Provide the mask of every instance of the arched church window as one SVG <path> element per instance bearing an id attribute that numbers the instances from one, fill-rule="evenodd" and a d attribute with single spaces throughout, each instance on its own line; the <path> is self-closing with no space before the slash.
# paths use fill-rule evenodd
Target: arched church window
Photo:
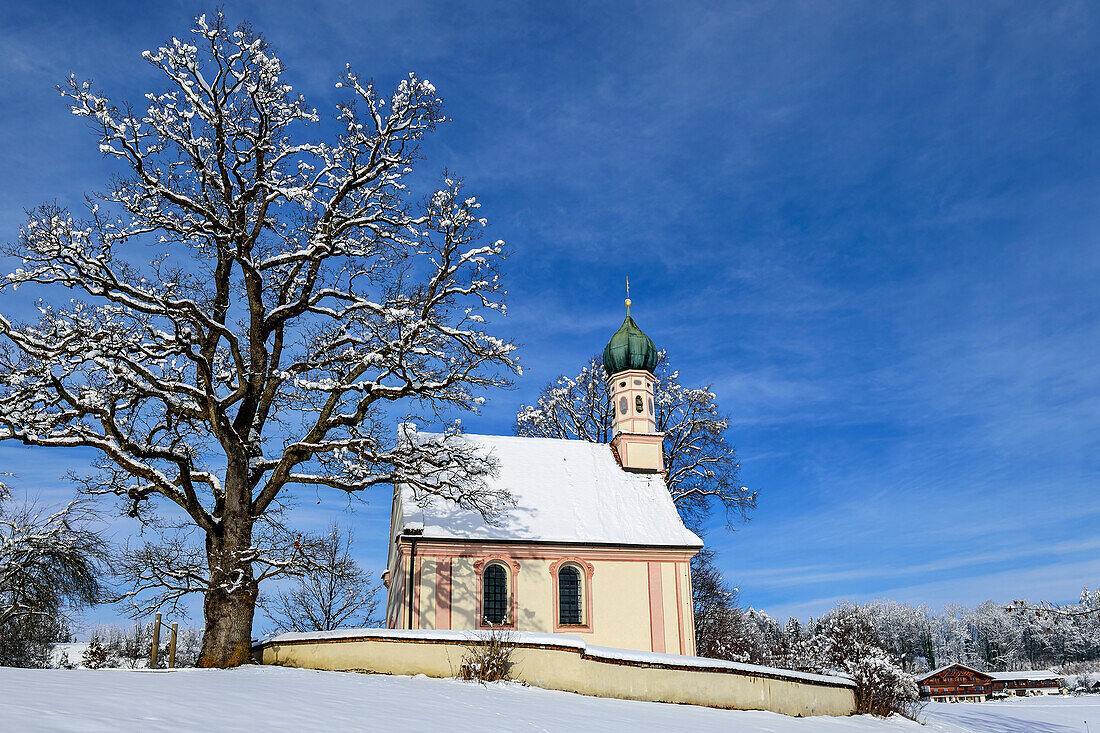
<path id="1" fill-rule="evenodd" d="M 628 400 L 626 396 L 623 396 L 620 400 L 620 413 L 625 415 L 628 411 Z"/>
<path id="2" fill-rule="evenodd" d="M 653 415 L 653 403 L 652 398 L 648 398 L 648 410 L 650 415 Z"/>
<path id="3" fill-rule="evenodd" d="M 581 599 L 582 587 L 580 571 L 573 565 L 565 565 L 560 569 L 558 579 L 559 601 L 559 625 L 582 625 L 582 608 Z"/>
<path id="4" fill-rule="evenodd" d="M 644 413 L 644 405 L 642 397 L 639 394 L 635 399 L 635 406 L 636 412 L 640 413 Z"/>
<path id="5" fill-rule="evenodd" d="M 507 623 L 508 602 L 507 573 L 502 564 L 494 563 L 486 567 L 483 577 L 483 617 L 485 622 L 497 625 Z"/>

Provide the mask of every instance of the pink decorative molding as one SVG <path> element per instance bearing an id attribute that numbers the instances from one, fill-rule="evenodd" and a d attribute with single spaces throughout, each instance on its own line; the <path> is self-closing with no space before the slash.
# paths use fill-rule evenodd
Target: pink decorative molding
<path id="1" fill-rule="evenodd" d="M 489 555 L 478 559 L 473 564 L 476 580 L 475 612 L 477 628 L 482 629 L 492 628 L 484 622 L 483 608 L 483 570 L 490 564 L 497 562 L 502 564 L 509 568 L 511 609 L 506 623 L 498 626 L 515 630 L 518 616 L 517 578 L 520 568 L 519 562 L 502 555 Z"/>
<path id="2" fill-rule="evenodd" d="M 594 565 L 578 557 L 563 557 L 551 564 L 549 570 L 552 580 L 553 612 L 554 633 L 592 633 L 594 629 L 594 611 L 592 603 L 592 580 L 594 573 Z M 572 564 L 580 568 L 584 574 L 584 605 L 582 609 L 582 618 L 584 622 L 578 625 L 560 625 L 560 596 L 558 583 L 559 571 L 564 564 Z"/>

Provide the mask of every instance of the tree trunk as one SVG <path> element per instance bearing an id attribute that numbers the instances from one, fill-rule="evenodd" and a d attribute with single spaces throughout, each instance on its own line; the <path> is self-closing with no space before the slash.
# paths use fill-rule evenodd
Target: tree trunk
<path id="1" fill-rule="evenodd" d="M 251 563 L 246 559 L 251 545 L 251 523 L 244 519 L 232 523 L 226 515 L 223 536 L 208 536 L 206 542 L 211 586 L 205 595 L 204 606 L 205 628 L 197 666 L 223 668 L 252 663 L 251 650 L 252 628 L 258 589 Z"/>
<path id="2" fill-rule="evenodd" d="M 223 668 L 252 663 L 251 651 L 252 629 L 256 595 L 254 591 L 249 593 L 239 592 L 230 594 L 212 590 L 206 596 L 204 604 L 205 628 L 197 666 Z"/>

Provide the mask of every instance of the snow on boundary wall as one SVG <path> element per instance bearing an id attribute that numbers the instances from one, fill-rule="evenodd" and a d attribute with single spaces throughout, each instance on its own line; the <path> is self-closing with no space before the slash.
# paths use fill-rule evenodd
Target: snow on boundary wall
<path id="1" fill-rule="evenodd" d="M 512 678 L 539 687 L 602 697 L 701 705 L 718 708 L 767 710 L 790 715 L 849 715 L 855 710 L 855 686 L 849 679 L 711 659 L 590 646 L 576 636 L 512 631 L 511 639 L 514 644 Z M 469 647 L 485 643 L 486 632 L 445 630 L 350 629 L 327 632 L 282 634 L 254 643 L 253 653 L 259 663 L 314 669 L 439 677 L 454 677 Z"/>

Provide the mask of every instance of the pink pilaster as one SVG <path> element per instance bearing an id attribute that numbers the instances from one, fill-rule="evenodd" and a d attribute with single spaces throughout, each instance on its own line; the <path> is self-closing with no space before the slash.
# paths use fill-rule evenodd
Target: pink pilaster
<path id="1" fill-rule="evenodd" d="M 652 651 L 661 653 L 665 652 L 665 635 L 663 594 L 661 568 L 661 563 L 649 562 L 648 566 L 651 631 L 651 645 Z"/>
<path id="2" fill-rule="evenodd" d="M 685 636 L 683 607 L 684 605 L 683 598 L 681 594 L 681 584 L 682 564 L 675 564 L 675 580 L 677 619 L 679 638 L 679 654 L 687 654 L 685 643 Z"/>
<path id="3" fill-rule="evenodd" d="M 452 588 L 452 557 L 437 558 L 436 563 L 436 610 L 435 629 L 451 629 Z"/>

